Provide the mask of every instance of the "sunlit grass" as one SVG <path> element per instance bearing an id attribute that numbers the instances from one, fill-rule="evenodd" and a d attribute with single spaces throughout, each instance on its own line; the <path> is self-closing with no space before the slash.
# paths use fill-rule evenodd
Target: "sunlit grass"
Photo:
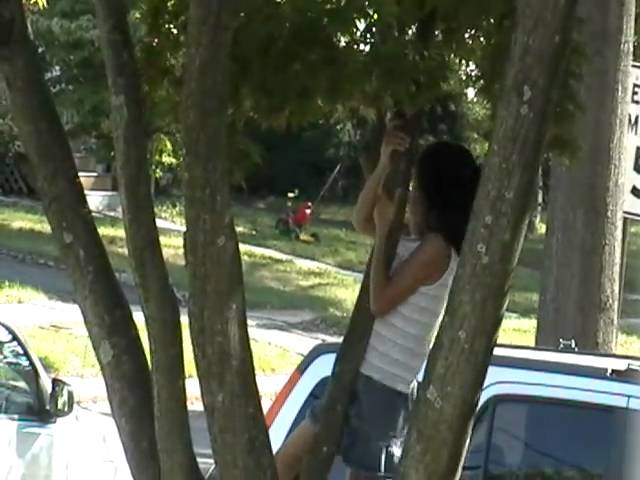
<path id="1" fill-rule="evenodd" d="M 302 267 L 292 262 L 257 253 L 241 247 L 245 280 L 247 302 L 249 309 L 299 309 L 312 310 L 339 330 L 344 328 L 358 292 L 359 282 L 349 276 L 327 270 Z M 235 207 L 240 236 L 253 235 L 253 239 L 244 238 L 246 242 L 272 247 L 281 251 L 343 266 L 365 265 L 369 249 L 368 241 L 354 232 L 344 233 L 341 222 L 350 214 L 350 208 L 343 206 L 325 207 L 324 214 L 329 211 L 340 219 L 336 226 L 329 221 L 323 226 L 325 238 L 318 244 L 305 244 L 289 240 L 276 234 L 271 223 L 274 217 L 272 205 Z M 57 257 L 57 248 L 50 235 L 46 220 L 37 207 L 12 207 L 0 206 L 0 248 L 32 253 L 49 258 Z M 541 272 L 544 262 L 544 237 L 539 233 L 528 238 L 518 267 L 515 272 L 509 305 L 509 312 L 525 317 L 537 316 Z M 130 271 L 124 232 L 119 221 L 100 217 L 96 222 L 116 270 Z M 182 234 L 162 232 L 161 243 L 172 280 L 179 289 L 187 290 L 187 276 L 184 267 Z M 630 246 L 630 263 L 640 256 L 640 230 L 633 229 Z M 626 299 L 623 305 L 623 317 L 640 317 L 640 302 Z M 160 210 L 174 212 L 167 216 L 172 220 L 181 223 L 182 207 L 174 204 L 173 211 L 165 205 Z M 635 270 L 630 267 L 627 272 L 629 290 L 634 287 Z"/>
<path id="2" fill-rule="evenodd" d="M 535 346 L 536 324 L 536 320 L 532 318 L 509 317 L 504 320 L 499 334 L 498 343 L 506 345 L 531 346 Z M 628 332 L 620 332 L 618 339 L 618 344 L 617 353 L 623 355 L 636 356 L 640 356 L 640 336 L 636 334 Z"/>
<path id="3" fill-rule="evenodd" d="M 343 326 L 355 300 L 359 286 L 358 282 L 349 276 L 336 273 L 326 269 L 308 268 L 297 265 L 292 261 L 279 259 L 241 248 L 248 309 L 302 309 L 311 310 L 334 325 Z M 58 250 L 43 215 L 34 207 L 8 207 L 0 205 L 0 248 L 56 259 Z M 128 258 L 124 231 L 119 221 L 107 218 L 97 218 L 96 223 L 113 265 L 117 270 L 131 272 L 131 267 Z M 184 266 L 182 234 L 163 232 L 160 237 L 164 255 L 173 282 L 178 289 L 187 290 L 187 276 Z"/>
<path id="4" fill-rule="evenodd" d="M 95 377 L 100 373 L 97 361 L 88 338 L 80 323 L 77 328 L 71 329 L 47 327 L 32 327 L 23 331 L 30 347 L 43 361 L 49 371 L 53 374 L 61 376 Z M 291 352 L 265 342 L 251 341 L 256 374 L 267 374 L 288 373 L 299 363 L 301 357 Z M 535 320 L 530 318 L 507 318 L 503 323 L 499 337 L 499 343 L 505 345 L 531 346 L 535 345 Z M 625 355 L 640 356 L 640 336 L 628 333 L 620 333 L 617 353 Z M 183 328 L 183 339 L 186 377 L 196 377 L 196 369 L 187 324 Z M 138 322 L 138 327 L 145 350 L 148 354 L 147 332 L 142 322 Z"/>
<path id="5" fill-rule="evenodd" d="M 0 303 L 25 303 L 43 300 L 47 299 L 46 294 L 40 290 L 29 286 L 14 282 L 0 281 Z"/>
<path id="6" fill-rule="evenodd" d="M 82 325 L 78 324 L 76 328 L 31 327 L 22 331 L 31 349 L 35 352 L 52 375 L 82 377 L 88 378 L 99 376 L 100 372 L 99 366 L 88 336 Z M 251 346 L 256 374 L 264 375 L 290 372 L 299 362 L 301 358 L 296 354 L 265 342 L 251 341 Z M 185 373 L 187 377 L 196 377 L 197 375 L 188 326 L 183 324 L 182 332 L 185 367 Z M 138 322 L 138 328 L 145 351 L 148 356 L 149 352 L 146 328 L 142 322 Z"/>
<path id="7" fill-rule="evenodd" d="M 321 205 L 318 214 L 319 220 L 314 222 L 311 229 L 319 234 L 321 239 L 320 243 L 303 243 L 291 240 L 278 234 L 274 228 L 275 219 L 283 208 L 281 200 L 265 200 L 237 205 L 234 209 L 236 224 L 240 240 L 247 243 L 272 248 L 282 252 L 327 263 L 339 267 L 357 271 L 364 270 L 371 247 L 371 240 L 353 230 L 350 223 L 353 206 L 332 204 Z M 520 265 L 516 270 L 508 311 L 524 316 L 536 315 L 537 311 L 540 285 L 540 273 L 543 263 L 544 236 L 541 232 L 529 237 L 525 245 Z M 184 213 L 181 201 L 177 199 L 169 201 L 160 201 L 156 209 L 157 215 L 182 225 L 184 224 Z M 349 288 L 347 298 L 354 299 L 354 293 Z"/>
<path id="8" fill-rule="evenodd" d="M 350 221 L 352 206 L 344 205 L 321 205 L 308 230 L 319 235 L 321 242 L 302 242 L 293 240 L 278 233 L 274 227 L 277 219 L 285 209 L 283 203 L 276 200 L 265 202 L 256 201 L 251 204 L 235 205 L 233 210 L 237 233 L 241 242 L 274 249 L 292 255 L 311 259 L 353 271 L 363 271 L 372 244 L 372 240 L 354 231 Z M 183 207 L 181 200 L 159 201 L 156 210 L 158 217 L 183 225 L 185 224 Z"/>

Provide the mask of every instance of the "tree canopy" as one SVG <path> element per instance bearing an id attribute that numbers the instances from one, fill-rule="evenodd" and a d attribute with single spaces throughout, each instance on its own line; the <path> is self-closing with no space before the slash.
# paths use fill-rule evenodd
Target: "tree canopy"
<path id="1" fill-rule="evenodd" d="M 233 120 L 230 131 L 236 183 L 241 183 L 260 162 L 268 159 L 261 144 L 248 132 L 260 129 L 293 133 L 307 131 L 314 126 L 348 124 L 366 130 L 377 112 L 400 108 L 409 111 L 436 104 L 427 115 L 433 120 L 425 126 L 436 133 L 450 104 L 466 123 L 458 125 L 480 154 L 486 149 L 492 81 L 499 76 L 509 35 L 501 26 L 512 17 L 512 0 L 465 2 L 454 5 L 438 0 L 329 2 L 300 0 L 266 1 L 245 1 L 231 49 L 232 67 L 230 114 Z M 32 12 L 28 20 L 46 65 L 48 82 L 75 148 L 92 151 L 107 162 L 113 157 L 113 147 L 107 130 L 108 101 L 104 68 L 95 53 L 98 43 L 94 10 L 91 0 L 58 0 Z M 177 169 L 183 154 L 179 123 L 179 92 L 182 87 L 188 1 L 145 0 L 134 5 L 128 18 L 140 60 L 153 137 L 154 169 L 158 176 Z M 350 137 L 342 151 L 349 149 L 348 143 L 363 134 Z"/>

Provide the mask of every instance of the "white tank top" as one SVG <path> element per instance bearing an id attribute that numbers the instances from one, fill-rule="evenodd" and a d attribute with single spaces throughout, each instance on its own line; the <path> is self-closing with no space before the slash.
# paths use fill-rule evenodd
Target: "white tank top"
<path id="1" fill-rule="evenodd" d="M 458 257 L 452 249 L 451 260 L 448 269 L 436 283 L 421 287 L 404 302 L 386 315 L 375 320 L 372 334 L 360 372 L 383 384 L 401 392 L 409 393 L 411 386 L 424 362 L 430 349 L 443 316 L 449 292 L 458 262 Z M 392 270 L 401 262 L 407 258 L 419 244 L 419 240 L 401 238 Z"/>

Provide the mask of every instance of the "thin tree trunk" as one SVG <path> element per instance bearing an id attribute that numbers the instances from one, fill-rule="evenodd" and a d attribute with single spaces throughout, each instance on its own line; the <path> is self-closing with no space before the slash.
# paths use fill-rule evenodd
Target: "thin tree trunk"
<path id="1" fill-rule="evenodd" d="M 313 454 L 306 459 L 303 468 L 301 478 L 305 480 L 325 480 L 334 460 L 342 432 L 350 395 L 367 348 L 372 331 L 374 319 L 369 306 L 369 285 L 370 261 L 366 269 L 350 321 L 335 362 L 335 366 L 320 415 L 320 429 L 316 436 L 311 450 Z M 388 187 L 399 192 L 395 207 L 394 218 L 387 238 L 385 255 L 389 267 L 393 261 L 404 223 L 408 189 L 411 176 L 412 164 L 408 159 L 410 152 L 403 161 L 393 160 L 394 170 L 390 176 L 399 181 Z M 414 136 L 420 117 L 416 114 L 403 126 L 403 130 Z"/>
<path id="2" fill-rule="evenodd" d="M 71 149 L 43 76 L 34 44 L 29 37 L 21 0 L 1 0 L 0 5 L 0 67 L 8 88 L 11 110 L 23 145 L 33 165 L 37 183 L 36 187 L 56 241 L 60 247 L 61 258 L 67 266 L 86 325 L 104 377 L 111 407 L 134 479 L 159 479 L 159 464 L 151 409 L 152 397 L 149 369 L 129 306 L 114 273 L 88 207 L 77 173 Z"/>
<path id="3" fill-rule="evenodd" d="M 552 164 L 548 232 L 545 250 L 545 267 L 536 342 L 539 346 L 557 347 L 561 339 L 574 339 L 579 349 L 614 352 L 616 347 L 620 264 L 622 251 L 622 204 L 624 196 L 624 141 L 634 20 L 634 0 L 601 3 L 596 0 L 580 0 L 578 9 L 580 21 L 578 38 L 589 55 L 583 68 L 582 83 L 578 87 L 583 108 L 574 129 L 582 149 L 569 161 L 555 158 Z"/>
<path id="4" fill-rule="evenodd" d="M 512 42 L 502 96 L 498 106 L 491 150 L 485 165 L 471 223 L 443 322 L 429 357 L 425 379 L 421 384 L 412 416 L 400 467 L 401 480 L 447 479 L 458 478 L 474 412 L 504 312 L 509 284 L 526 230 L 526 222 L 550 112 L 554 101 L 550 96 L 567 49 L 567 37 L 574 17 L 575 0 L 538 0 L 534 2 L 517 2 L 516 27 Z"/>
<path id="5" fill-rule="evenodd" d="M 155 427 L 161 468 L 161 477 L 167 479 L 190 479 L 202 477 L 194 453 L 190 431 L 186 399 L 184 362 L 180 313 L 178 302 L 172 287 L 164 260 L 156 224 L 151 188 L 151 179 L 148 148 L 149 138 L 141 81 L 127 19 L 127 8 L 122 0 L 95 0 L 97 18 L 111 94 L 112 121 L 120 192 L 123 209 L 128 251 L 132 261 L 136 283 L 141 294 L 150 344 L 154 402 Z"/>
<path id="6" fill-rule="evenodd" d="M 249 342 L 240 254 L 230 209 L 230 168 L 227 143 L 227 125 L 230 65 L 229 54 L 233 33 L 240 18 L 238 0 L 192 0 L 190 4 L 186 71 L 183 98 L 183 132 L 186 155 L 185 164 L 186 175 L 185 188 L 187 232 L 186 236 L 190 290 L 189 314 L 197 368 L 220 477 L 225 480 L 276 479 L 276 473 L 258 393 Z"/>
<path id="7" fill-rule="evenodd" d="M 365 179 L 368 178 L 375 169 L 379 159 L 381 143 L 386 129 L 386 122 L 385 113 L 381 110 L 377 110 L 375 116 L 375 120 L 366 133 L 364 140 L 362 143 L 362 151 L 358 158 Z"/>

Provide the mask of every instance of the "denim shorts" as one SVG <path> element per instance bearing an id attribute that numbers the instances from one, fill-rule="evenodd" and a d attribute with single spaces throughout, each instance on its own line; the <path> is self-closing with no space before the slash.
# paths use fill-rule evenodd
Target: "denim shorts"
<path id="1" fill-rule="evenodd" d="M 359 372 L 348 406 L 340 449 L 343 462 L 349 467 L 367 473 L 393 473 L 399 461 L 400 451 L 405 437 L 412 394 L 408 394 L 389 387 Z M 308 417 L 313 424 L 318 425 L 323 400 L 319 400 L 310 408 Z"/>

